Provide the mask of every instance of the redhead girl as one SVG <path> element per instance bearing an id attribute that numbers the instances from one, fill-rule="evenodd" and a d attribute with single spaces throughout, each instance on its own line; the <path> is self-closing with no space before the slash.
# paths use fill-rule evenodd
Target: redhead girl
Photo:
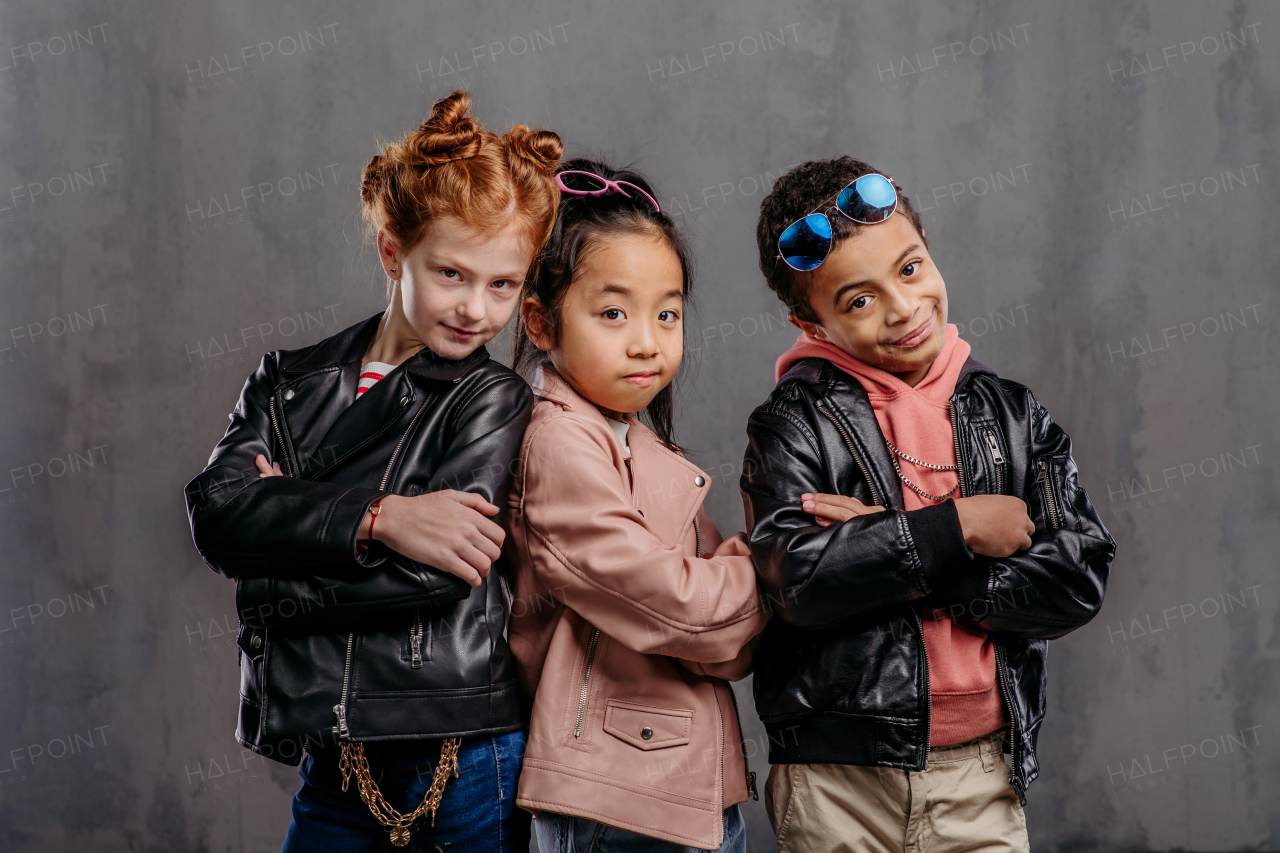
<path id="1" fill-rule="evenodd" d="M 744 829 L 738 805 L 755 792 L 742 745 L 735 698 L 728 681 L 748 674 L 752 639 L 766 624 L 745 539 L 740 534 L 724 542 L 702 508 L 710 478 L 683 457 L 673 440 L 673 381 L 681 364 L 685 308 L 690 286 L 688 249 L 643 176 L 582 159 L 565 164 L 558 177 L 563 194 L 557 222 L 536 274 L 525 286 L 517 366 L 536 366 L 534 407 L 508 504 L 508 557 L 515 581 L 510 640 L 522 686 L 534 702 L 528 745 L 516 803 L 535 813 L 534 825 L 542 852 L 745 850 Z"/>
<path id="2" fill-rule="evenodd" d="M 506 538 L 495 517 L 507 500 L 511 470 L 532 410 L 532 394 L 519 376 L 490 359 L 484 345 L 509 322 L 532 262 L 553 225 L 559 193 L 552 175 L 562 149 L 557 135 L 520 126 L 498 137 L 469 116 L 467 94 L 458 91 L 437 103 L 425 123 L 369 160 L 360 193 L 391 293 L 387 309 L 309 348 L 269 353 L 247 384 L 205 471 L 187 487 L 194 542 L 212 569 L 237 581 L 242 675 L 238 741 L 263 756 L 301 766 L 302 786 L 295 799 L 284 851 L 382 851 L 411 843 L 420 850 L 524 851 L 528 844 L 528 817 L 512 806 L 526 737 L 516 673 L 503 633 L 506 614 L 502 584 L 490 568 Z"/>

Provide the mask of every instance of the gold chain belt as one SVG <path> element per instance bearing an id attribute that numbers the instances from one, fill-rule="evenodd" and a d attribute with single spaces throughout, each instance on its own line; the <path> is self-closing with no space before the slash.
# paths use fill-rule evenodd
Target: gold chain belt
<path id="1" fill-rule="evenodd" d="M 401 848 L 410 843 L 412 825 L 420 816 L 430 813 L 432 826 L 449 776 L 459 777 L 457 755 L 460 745 L 460 738 L 449 738 L 443 741 L 440 761 L 434 771 L 432 783 L 421 802 L 413 812 L 402 815 L 386 801 L 372 777 L 362 742 L 342 742 L 339 768 L 343 777 L 342 791 L 346 792 L 353 772 L 356 778 L 361 798 L 378 822 L 389 829 L 392 843 Z"/>

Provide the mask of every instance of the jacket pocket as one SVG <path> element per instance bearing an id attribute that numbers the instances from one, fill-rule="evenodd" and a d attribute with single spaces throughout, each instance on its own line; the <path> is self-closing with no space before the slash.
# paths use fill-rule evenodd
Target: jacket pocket
<path id="1" fill-rule="evenodd" d="M 1003 446 L 1003 440 L 998 427 L 993 423 L 979 427 L 979 432 L 991 463 L 993 473 L 992 494 L 1007 494 L 1008 488 L 1009 456 Z"/>
<path id="2" fill-rule="evenodd" d="M 576 699 L 577 705 L 572 736 L 575 741 L 581 738 L 584 730 L 583 725 L 590 695 L 591 675 L 601 640 L 601 631 L 588 624 L 586 626 L 590 633 L 581 676 L 581 685 Z"/>
<path id="3" fill-rule="evenodd" d="M 260 705 L 262 700 L 262 682 L 264 674 L 263 660 L 266 652 L 267 630 L 251 628 L 241 625 L 237 638 L 238 655 L 241 673 L 240 695 L 246 700 L 256 705 Z"/>
<path id="4" fill-rule="evenodd" d="M 413 621 L 404 635 L 400 654 L 401 660 L 414 669 L 421 668 L 424 661 L 432 661 L 433 620 L 424 620 L 421 610 L 416 610 L 414 616 Z"/>
<path id="5" fill-rule="evenodd" d="M 665 708 L 611 699 L 607 699 L 604 726 L 606 732 L 631 745 L 642 750 L 660 749 L 689 743 L 694 710 Z"/>

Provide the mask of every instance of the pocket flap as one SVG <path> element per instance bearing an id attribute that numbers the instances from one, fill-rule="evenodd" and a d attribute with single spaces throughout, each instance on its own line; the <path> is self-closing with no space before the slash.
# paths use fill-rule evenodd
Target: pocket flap
<path id="1" fill-rule="evenodd" d="M 694 710 L 666 708 L 611 699 L 607 698 L 604 731 L 642 750 L 648 750 L 681 745 L 689 742 Z"/>

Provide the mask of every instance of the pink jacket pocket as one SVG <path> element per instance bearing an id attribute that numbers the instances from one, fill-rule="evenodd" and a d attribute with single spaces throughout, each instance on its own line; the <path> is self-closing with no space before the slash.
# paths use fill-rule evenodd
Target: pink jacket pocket
<path id="1" fill-rule="evenodd" d="M 644 750 L 660 749 L 689 743 L 694 711 L 687 709 L 665 708 L 611 699 L 607 699 L 604 726 L 606 732 L 635 747 Z"/>

